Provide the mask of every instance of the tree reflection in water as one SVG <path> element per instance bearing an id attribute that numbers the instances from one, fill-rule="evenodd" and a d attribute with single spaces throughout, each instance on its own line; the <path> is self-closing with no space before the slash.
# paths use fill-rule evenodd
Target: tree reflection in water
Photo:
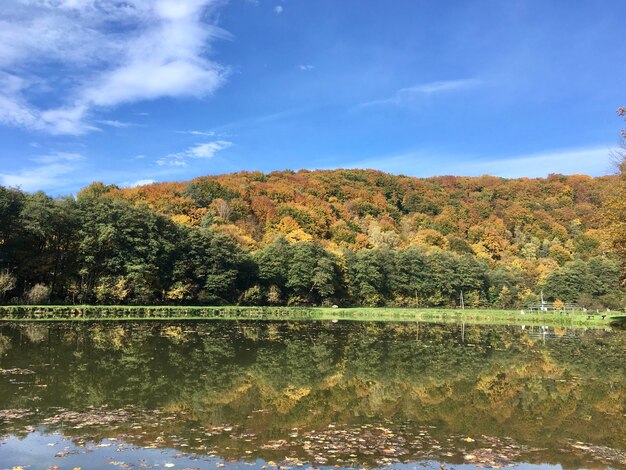
<path id="1" fill-rule="evenodd" d="M 618 331 L 571 330 L 414 323 L 232 322 L 201 323 L 109 323 L 41 325 L 6 325 L 0 328 L 0 409 L 3 434 L 24 435 L 31 425 L 51 431 L 61 428 L 66 436 L 95 440 L 122 435 L 131 443 L 181 448 L 201 454 L 214 453 L 226 459 L 259 459 L 279 461 L 287 457 L 320 464 L 371 465 L 426 459 L 498 466 L 519 460 L 562 464 L 567 467 L 581 467 L 592 461 L 623 467 L 626 421 L 626 334 Z M 488 453 L 509 447 L 500 460 Z"/>

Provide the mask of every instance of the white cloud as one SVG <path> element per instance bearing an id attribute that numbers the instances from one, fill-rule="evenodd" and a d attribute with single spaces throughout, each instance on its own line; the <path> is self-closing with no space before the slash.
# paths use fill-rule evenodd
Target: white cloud
<path id="1" fill-rule="evenodd" d="M 206 131 L 190 130 L 188 131 L 176 131 L 177 133 L 184 134 L 199 136 L 212 137 L 216 135 L 216 131 Z"/>
<path id="2" fill-rule="evenodd" d="M 462 80 L 438 81 L 421 84 L 399 90 L 399 94 L 430 94 L 454 90 L 465 89 L 477 85 L 480 81 L 473 79 L 464 79 Z"/>
<path id="3" fill-rule="evenodd" d="M 545 177 L 551 173 L 570 174 L 584 174 L 595 176 L 611 173 L 611 149 L 607 146 L 589 146 L 585 147 L 559 149 L 542 152 L 497 158 L 493 157 L 474 157 L 458 155 L 445 155 L 427 150 L 409 152 L 402 154 L 377 157 L 354 162 L 345 166 L 352 168 L 371 168 L 392 173 L 423 177 L 441 175 L 479 176 L 485 174 L 509 178 L 528 177 Z"/>
<path id="4" fill-rule="evenodd" d="M 84 159 L 83 155 L 76 153 L 57 152 L 46 155 L 37 156 L 30 159 L 30 160 L 38 163 L 49 164 L 64 162 L 74 162 L 79 161 Z"/>
<path id="5" fill-rule="evenodd" d="M 89 120 L 97 108 L 165 97 L 201 97 L 211 93 L 224 82 L 228 70 L 206 58 L 210 43 L 217 37 L 224 37 L 226 33 L 206 21 L 207 13 L 222 3 L 218 0 L 128 0 L 121 2 L 114 0 L 12 0 L 0 10 L 0 123 L 55 134 L 80 134 L 96 128 Z M 34 103 L 47 103 L 44 107 Z"/>
<path id="6" fill-rule="evenodd" d="M 136 126 L 137 125 L 129 122 L 124 122 L 116 120 L 98 120 L 97 123 L 116 128 L 127 128 Z"/>
<path id="7" fill-rule="evenodd" d="M 570 174 L 585 174 L 596 176 L 609 173 L 611 165 L 610 161 L 611 149 L 606 146 L 587 147 L 562 149 L 503 158 L 464 163 L 460 163 L 456 166 L 458 170 L 456 174 L 464 174 L 475 175 L 488 173 L 493 175 L 512 178 L 524 176 L 531 177 L 544 177 L 551 173 Z"/>
<path id="8" fill-rule="evenodd" d="M 187 165 L 187 163 L 184 157 L 179 157 L 175 154 L 171 154 L 167 156 L 160 158 L 155 162 L 160 166 L 166 166 L 183 167 Z"/>
<path id="9" fill-rule="evenodd" d="M 469 89 L 480 85 L 483 83 L 476 79 L 458 79 L 460 80 L 437 81 L 419 84 L 410 87 L 399 89 L 391 96 L 387 98 L 370 101 L 361 104 L 360 107 L 366 107 L 380 105 L 406 105 L 414 103 L 421 98 L 441 93 Z"/>
<path id="10" fill-rule="evenodd" d="M 37 166 L 23 169 L 13 173 L 0 172 L 0 184 L 4 186 L 13 187 L 18 187 L 25 191 L 33 191 L 54 189 L 72 182 L 69 176 L 80 168 L 79 162 L 85 158 L 81 155 L 76 153 L 64 153 L 60 152 L 31 158 L 30 160 L 40 164 Z"/>
<path id="11" fill-rule="evenodd" d="M 217 142 L 206 143 L 197 145 L 193 147 L 188 150 L 190 156 L 197 158 L 212 158 L 217 151 L 228 148 L 233 145 L 231 142 L 223 141 L 215 141 Z"/>
<path id="12" fill-rule="evenodd" d="M 309 71 L 314 69 L 314 66 L 310 64 L 301 64 L 297 67 L 301 70 L 304 71 Z"/>
<path id="13" fill-rule="evenodd" d="M 281 14 L 284 10 L 284 9 L 281 5 L 277 5 L 274 9 L 275 13 L 277 14 Z"/>
<path id="14" fill-rule="evenodd" d="M 122 183 L 123 188 L 124 187 L 128 187 L 133 188 L 139 186 L 143 186 L 152 184 L 156 183 L 156 181 L 152 179 L 141 179 L 133 182 L 128 182 Z"/>
<path id="15" fill-rule="evenodd" d="M 161 166 L 187 166 L 187 159 L 210 159 L 218 152 L 226 149 L 232 146 L 234 143 L 227 141 L 220 140 L 206 143 L 197 144 L 181 152 L 170 154 L 157 160 L 156 163 Z"/>

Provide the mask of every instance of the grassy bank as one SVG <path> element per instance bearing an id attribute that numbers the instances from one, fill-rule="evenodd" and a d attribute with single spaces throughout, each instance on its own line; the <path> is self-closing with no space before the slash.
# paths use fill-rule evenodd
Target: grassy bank
<path id="1" fill-rule="evenodd" d="M 203 307 L 173 306 L 103 306 L 81 305 L 79 306 L 0 306 L 0 321 L 57 321 L 156 320 L 332 320 L 359 321 L 389 321 L 464 322 L 478 324 L 516 324 L 556 326 L 607 327 L 612 320 L 623 314 L 619 312 L 608 314 L 604 319 L 598 314 L 592 316 L 581 312 L 565 314 L 545 313 L 522 313 L 518 310 L 476 310 L 393 308 L 343 308 L 299 307 L 250 307 L 228 306 Z"/>

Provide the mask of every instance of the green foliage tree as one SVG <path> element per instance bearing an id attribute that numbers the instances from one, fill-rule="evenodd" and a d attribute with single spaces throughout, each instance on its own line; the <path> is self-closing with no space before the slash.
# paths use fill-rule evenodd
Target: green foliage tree
<path id="1" fill-rule="evenodd" d="M 271 285 L 285 287 L 288 279 L 289 263 L 291 256 L 291 248 L 285 237 L 277 237 L 275 240 L 264 248 L 256 252 L 253 257 L 254 261 L 258 267 L 258 277 L 262 284 L 267 286 Z"/>
<path id="2" fill-rule="evenodd" d="M 79 271 L 83 292 L 87 299 L 92 298 L 95 286 L 104 282 L 109 278 L 123 276 L 128 284 L 129 293 L 128 298 L 137 302 L 148 302 L 157 300 L 172 277 L 172 270 L 179 240 L 179 232 L 183 230 L 165 219 L 154 214 L 146 207 L 136 207 L 123 201 L 104 198 L 79 201 L 81 225 L 78 231 L 78 257 Z"/>
<path id="3" fill-rule="evenodd" d="M 193 284 L 199 287 L 199 299 L 204 303 L 234 303 L 239 296 L 239 292 L 249 287 L 243 282 L 248 280 L 251 276 L 246 276 L 251 268 L 248 257 L 231 238 L 223 234 L 204 229 L 187 231 L 187 242 L 181 259 L 178 263 L 178 275 L 184 273 L 184 277 L 191 280 Z"/>
<path id="4" fill-rule="evenodd" d="M 14 250 L 17 243 L 19 243 L 19 221 L 20 215 L 24 201 L 24 195 L 19 191 L 5 188 L 0 186 L 0 266 L 4 266 L 15 265 L 17 261 L 14 258 Z"/>
<path id="5" fill-rule="evenodd" d="M 335 265 L 331 257 L 319 244 L 303 242 L 292 245 L 286 284 L 290 299 L 296 303 L 318 303 L 334 294 L 338 281 L 338 277 L 335 270 Z"/>
<path id="6" fill-rule="evenodd" d="M 360 303 L 371 306 L 375 306 L 382 305 L 386 299 L 390 297 L 390 274 L 393 264 L 393 255 L 391 251 L 383 249 L 365 249 L 357 252 L 349 258 L 348 271 L 350 293 Z"/>
<path id="7" fill-rule="evenodd" d="M 426 293 L 429 272 L 427 268 L 427 262 L 425 253 L 416 247 L 410 247 L 395 252 L 393 269 L 390 275 L 391 290 L 397 295 L 409 298 L 422 297 Z"/>
<path id="8" fill-rule="evenodd" d="M 202 178 L 188 184 L 182 192 L 182 195 L 191 199 L 197 207 L 202 207 L 206 208 L 210 206 L 213 201 L 217 199 L 228 201 L 240 195 L 236 192 L 223 187 L 220 183 L 212 179 Z"/>

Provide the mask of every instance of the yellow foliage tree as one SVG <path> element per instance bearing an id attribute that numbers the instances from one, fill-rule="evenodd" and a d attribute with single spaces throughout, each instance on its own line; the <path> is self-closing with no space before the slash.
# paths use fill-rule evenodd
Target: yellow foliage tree
<path id="1" fill-rule="evenodd" d="M 313 238 L 310 234 L 306 233 L 301 227 L 296 220 L 289 216 L 284 216 L 279 222 L 276 227 L 276 232 L 282 235 L 291 243 L 311 241 Z"/>
<path id="2" fill-rule="evenodd" d="M 554 302 L 554 309 L 557 311 L 561 311 L 563 310 L 565 305 L 563 301 L 559 299 L 556 299 Z"/>

